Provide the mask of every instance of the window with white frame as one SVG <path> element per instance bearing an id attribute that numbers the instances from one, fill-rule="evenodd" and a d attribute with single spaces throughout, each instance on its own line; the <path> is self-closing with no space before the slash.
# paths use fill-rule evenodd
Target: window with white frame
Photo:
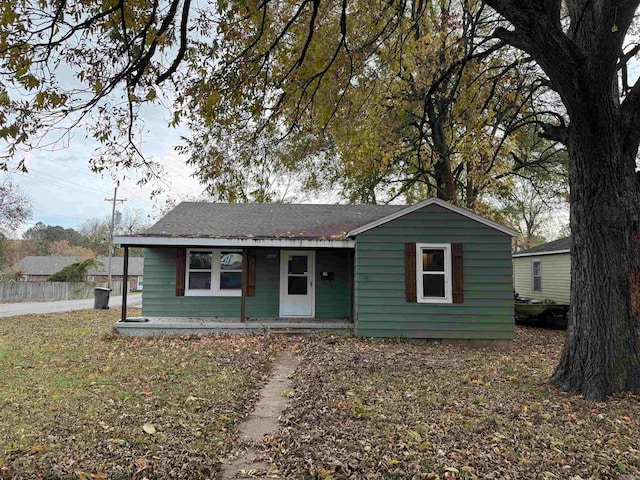
<path id="1" fill-rule="evenodd" d="M 416 247 L 417 301 L 421 303 L 452 303 L 452 277 L 451 244 L 417 244 Z"/>
<path id="2" fill-rule="evenodd" d="M 198 296 L 241 296 L 242 270 L 243 259 L 240 251 L 221 249 L 188 249 L 187 254 L 185 285 L 185 295 Z"/>
<path id="3" fill-rule="evenodd" d="M 137 291 L 142 291 L 143 289 L 143 276 L 137 276 L 137 285 L 136 287 Z"/>
<path id="4" fill-rule="evenodd" d="M 538 259 L 532 261 L 531 271 L 532 279 L 532 291 L 535 292 L 540 293 L 543 291 L 542 284 L 542 261 Z"/>

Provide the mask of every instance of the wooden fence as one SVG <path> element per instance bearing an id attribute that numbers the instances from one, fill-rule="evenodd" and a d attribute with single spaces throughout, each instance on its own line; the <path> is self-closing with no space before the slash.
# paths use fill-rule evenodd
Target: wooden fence
<path id="1" fill-rule="evenodd" d="M 94 294 L 94 288 L 100 286 L 106 286 L 106 284 L 96 283 L 72 282 L 0 282 L 0 303 L 11 302 L 51 301 L 93 298 Z M 111 296 L 122 295 L 122 282 L 112 282 L 112 287 Z"/>

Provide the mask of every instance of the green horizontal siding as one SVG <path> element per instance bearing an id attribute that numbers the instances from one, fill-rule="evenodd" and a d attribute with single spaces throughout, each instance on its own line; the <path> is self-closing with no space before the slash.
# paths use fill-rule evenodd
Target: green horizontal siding
<path id="1" fill-rule="evenodd" d="M 404 302 L 404 304 L 400 304 L 396 299 L 380 299 L 376 300 L 363 298 L 358 310 L 358 314 L 388 315 L 383 310 L 391 303 L 395 304 L 393 318 L 386 317 L 391 321 L 399 321 L 401 316 L 406 318 L 400 319 L 404 321 L 408 318 L 416 318 L 417 315 L 424 320 L 434 321 L 438 317 L 446 318 L 449 321 L 455 321 L 457 315 L 499 315 L 503 313 L 505 307 L 509 308 L 513 311 L 513 301 L 510 302 L 503 300 L 499 303 L 494 299 L 485 299 L 485 304 L 492 304 L 491 308 L 487 306 L 481 307 L 478 303 L 474 304 L 465 300 L 465 304 L 417 304 Z M 428 315 L 418 310 L 429 309 Z M 428 319 L 425 317 L 433 317 Z"/>
<path id="2" fill-rule="evenodd" d="M 162 317 L 211 317 L 232 318 L 240 316 L 240 297 L 198 296 L 175 297 L 175 279 L 177 248 L 147 248 L 145 252 L 145 283 L 142 312 L 143 316 Z M 348 318 L 350 309 L 348 250 L 318 250 L 316 254 L 316 272 L 314 281 L 316 300 L 316 318 Z M 279 317 L 280 267 L 279 249 L 256 249 L 256 283 L 255 296 L 246 298 L 246 317 L 251 318 L 275 318 Z M 321 271 L 333 272 L 334 280 L 321 280 Z"/>
<path id="3" fill-rule="evenodd" d="M 543 255 L 535 257 L 521 257 L 513 258 L 514 282 L 514 288 L 517 293 L 525 297 L 541 300 L 552 300 L 558 303 L 565 304 L 569 304 L 570 300 L 570 272 L 571 268 L 570 259 L 570 253 Z M 532 285 L 532 269 L 531 264 L 533 260 L 540 260 L 542 263 L 542 292 L 533 292 Z"/>
<path id="4" fill-rule="evenodd" d="M 345 250 L 334 250 L 326 249 L 316 251 L 315 258 L 316 265 L 315 272 L 316 304 L 316 310 L 315 314 L 316 318 L 344 318 L 350 316 L 350 302 L 349 279 L 350 272 L 349 263 L 349 251 Z M 333 272 L 333 280 L 321 280 L 321 272 Z"/>
<path id="5" fill-rule="evenodd" d="M 279 316 L 279 269 L 280 265 L 279 261 L 279 251 L 276 249 L 256 249 L 255 277 L 256 285 L 255 292 L 255 296 L 246 298 L 246 315 L 250 318 L 258 318 L 262 317 L 271 318 L 275 318 Z"/>
<path id="6" fill-rule="evenodd" d="M 357 316 L 356 330 L 359 335 L 369 336 L 477 340 L 508 340 L 514 337 L 513 310 L 513 289 L 511 251 L 511 237 L 485 225 L 436 205 L 431 205 L 358 235 L 356 239 L 356 287 L 355 291 Z M 430 304 L 405 302 L 404 243 L 463 243 L 464 304 Z"/>
<path id="7" fill-rule="evenodd" d="M 502 340 L 507 341 L 514 339 L 513 327 L 506 331 L 502 331 L 493 329 L 478 329 L 471 338 L 464 332 L 448 330 L 437 330 L 430 327 L 426 327 L 421 329 L 405 330 L 398 330 L 395 328 L 379 329 L 367 327 L 356 330 L 359 336 L 370 337 L 388 337 L 428 339 L 488 341 Z"/>
<path id="8" fill-rule="evenodd" d="M 177 248 L 147 248 L 144 253 L 145 275 L 145 281 L 143 297 L 142 315 L 154 317 L 197 317 L 201 316 L 224 317 L 238 317 L 240 312 L 240 297 L 204 297 L 188 296 L 176 297 L 175 292 L 175 283 Z"/>

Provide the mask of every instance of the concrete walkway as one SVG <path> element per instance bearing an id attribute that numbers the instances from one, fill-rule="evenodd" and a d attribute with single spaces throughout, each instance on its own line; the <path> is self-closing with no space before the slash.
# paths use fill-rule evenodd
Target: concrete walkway
<path id="1" fill-rule="evenodd" d="M 259 393 L 261 398 L 252 414 L 243 422 L 239 426 L 240 433 L 239 438 L 247 448 L 244 452 L 227 464 L 223 465 L 222 476 L 223 480 L 236 479 L 247 479 L 264 476 L 272 478 L 278 478 L 274 468 L 264 460 L 260 453 L 264 436 L 276 432 L 279 427 L 279 417 L 291 400 L 283 393 L 291 388 L 291 375 L 299 365 L 299 361 L 289 352 L 281 352 L 275 361 L 273 371 L 268 382 Z"/>
<path id="2" fill-rule="evenodd" d="M 5 317 L 29 314 L 37 314 L 58 313 L 77 310 L 92 309 L 94 305 L 94 298 L 88 299 L 62 301 L 42 302 L 24 302 L 18 303 L 0 304 L 0 317 Z M 142 302 L 142 295 L 138 294 L 127 294 L 127 307 L 140 306 Z M 112 309 L 122 307 L 122 297 L 118 296 L 110 297 L 109 305 Z"/>

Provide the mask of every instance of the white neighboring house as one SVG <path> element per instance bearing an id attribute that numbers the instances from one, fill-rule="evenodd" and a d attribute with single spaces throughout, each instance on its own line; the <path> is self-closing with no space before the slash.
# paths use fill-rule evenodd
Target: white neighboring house
<path id="1" fill-rule="evenodd" d="M 513 267 L 514 289 L 520 296 L 540 300 L 552 300 L 560 304 L 569 304 L 570 298 L 571 269 L 570 256 L 570 249 L 571 237 L 566 237 L 561 239 L 550 242 L 513 254 Z"/>

